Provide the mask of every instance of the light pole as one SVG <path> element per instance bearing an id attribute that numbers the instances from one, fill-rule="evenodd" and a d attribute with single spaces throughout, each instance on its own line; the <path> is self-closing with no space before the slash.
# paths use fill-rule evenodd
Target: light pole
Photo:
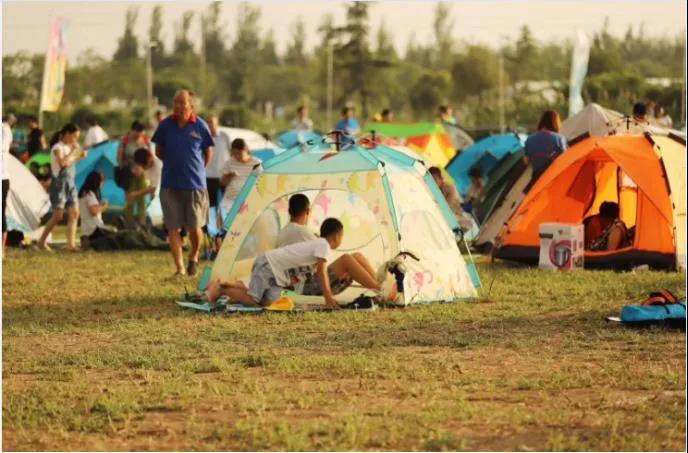
<path id="1" fill-rule="evenodd" d="M 333 97 L 333 61 L 334 45 L 330 40 L 328 47 L 327 79 L 327 116 L 326 114 L 327 122 L 327 128 L 332 128 L 332 119 Z"/>
<path id="2" fill-rule="evenodd" d="M 153 118 L 153 80 L 152 57 L 152 49 L 156 47 L 158 42 L 154 41 L 149 41 L 147 46 L 146 59 L 146 67 L 147 89 L 147 112 L 148 120 L 149 124 L 152 124 Z"/>

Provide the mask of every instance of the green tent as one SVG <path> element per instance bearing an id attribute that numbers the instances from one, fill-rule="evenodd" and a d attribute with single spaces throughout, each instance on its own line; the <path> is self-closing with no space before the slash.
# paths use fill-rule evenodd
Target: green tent
<path id="1" fill-rule="evenodd" d="M 31 157 L 25 164 L 28 169 L 33 162 L 37 163 L 39 167 L 46 165 L 50 165 L 50 152 L 38 152 Z"/>
<path id="2" fill-rule="evenodd" d="M 506 156 L 498 163 L 496 168 L 490 174 L 489 179 L 482 192 L 480 200 L 474 207 L 474 213 L 477 221 L 481 224 L 487 220 L 497 206 L 500 204 L 515 182 L 523 172 L 526 166 L 524 159 L 524 151 L 520 150 Z"/>

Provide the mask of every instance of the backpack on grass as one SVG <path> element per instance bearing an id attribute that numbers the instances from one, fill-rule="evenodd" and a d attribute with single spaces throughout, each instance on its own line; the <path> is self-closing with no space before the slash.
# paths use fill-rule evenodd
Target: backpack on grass
<path id="1" fill-rule="evenodd" d="M 627 325 L 644 326 L 658 324 L 670 327 L 676 327 L 685 329 L 686 323 L 686 302 L 685 298 L 680 299 L 668 290 L 661 290 L 657 292 L 650 293 L 649 297 L 638 305 L 628 305 L 623 307 L 619 317 L 608 317 L 607 320 L 622 323 Z"/>

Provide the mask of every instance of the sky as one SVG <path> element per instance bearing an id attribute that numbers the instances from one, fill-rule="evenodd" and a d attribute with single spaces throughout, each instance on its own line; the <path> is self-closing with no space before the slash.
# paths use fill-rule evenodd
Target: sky
<path id="1" fill-rule="evenodd" d="M 609 31 L 622 36 L 630 25 L 637 30 L 642 26 L 645 33 L 651 36 L 673 36 L 686 31 L 686 2 L 674 0 L 640 1 L 551 0 L 511 1 L 489 0 L 461 0 L 450 2 L 454 36 L 457 40 L 498 46 L 515 38 L 523 24 L 529 25 L 536 39 L 560 41 L 573 38 L 577 29 L 590 34 L 601 28 L 605 18 L 609 16 Z M 105 57 L 112 56 L 123 31 L 125 13 L 128 7 L 138 5 L 140 11 L 135 33 L 140 38 L 146 38 L 152 10 L 156 3 L 164 7 L 164 36 L 168 50 L 171 46 L 175 26 L 185 10 L 203 11 L 210 2 L 183 1 L 167 2 L 127 2 L 97 1 L 79 2 L 11 1 L 3 0 L 2 29 L 3 56 L 22 50 L 33 52 L 44 52 L 47 45 L 50 18 L 57 15 L 69 18 L 70 24 L 67 41 L 70 60 L 75 61 L 76 56 L 88 48 Z M 262 9 L 261 26 L 263 32 L 273 29 L 279 52 L 286 48 L 292 23 L 299 18 L 305 21 L 307 28 L 307 44 L 310 49 L 318 43 L 317 28 L 324 14 L 332 13 L 336 23 L 343 23 L 345 16 L 344 2 L 326 0 L 314 1 L 251 1 Z M 382 22 L 392 33 L 396 49 L 402 53 L 410 39 L 424 43 L 433 41 L 432 24 L 436 1 L 413 1 L 379 0 L 371 4 L 370 13 L 373 36 Z M 238 1 L 224 1 L 222 7 L 222 17 L 229 39 L 233 39 Z M 195 19 L 190 34 L 197 37 L 201 29 Z"/>

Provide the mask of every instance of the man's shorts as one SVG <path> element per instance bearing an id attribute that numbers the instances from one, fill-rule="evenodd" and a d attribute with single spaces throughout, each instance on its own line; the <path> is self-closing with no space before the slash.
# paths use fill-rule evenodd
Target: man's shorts
<path id="1" fill-rule="evenodd" d="M 259 255 L 254 262 L 251 273 L 251 277 L 247 293 L 258 303 L 262 305 L 268 305 L 281 297 L 283 288 L 277 285 L 271 266 L 264 255 Z"/>
<path id="2" fill-rule="evenodd" d="M 53 210 L 58 209 L 63 209 L 75 206 L 78 200 L 78 193 L 74 179 L 67 174 L 67 172 L 61 171 L 57 177 L 53 177 L 50 188 L 49 195 L 51 206 Z"/>
<path id="3" fill-rule="evenodd" d="M 339 279 L 329 267 L 327 269 L 331 290 L 333 295 L 339 294 L 348 288 L 353 282 L 349 279 Z M 302 293 L 305 295 L 314 295 L 321 296 L 323 293 L 319 280 L 315 274 L 313 276 L 305 281 Z"/>
<path id="4" fill-rule="evenodd" d="M 182 228 L 189 230 L 200 228 L 206 225 L 209 207 L 208 194 L 206 189 L 182 189 L 162 188 L 160 191 L 160 199 L 165 225 L 168 230 L 174 230 Z"/>

